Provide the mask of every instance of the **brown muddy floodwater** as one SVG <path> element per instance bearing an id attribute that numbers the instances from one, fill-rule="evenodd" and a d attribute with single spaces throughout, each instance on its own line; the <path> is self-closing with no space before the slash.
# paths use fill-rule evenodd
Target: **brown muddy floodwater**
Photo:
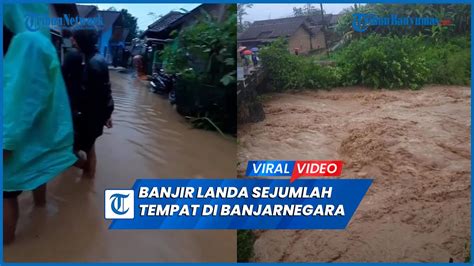
<path id="1" fill-rule="evenodd" d="M 131 188 L 136 178 L 173 178 L 177 177 L 216 178 L 232 178 L 236 176 L 236 140 L 230 137 L 225 138 L 216 133 L 192 128 L 173 108 L 168 101 L 155 94 L 149 92 L 145 82 L 133 79 L 131 74 L 121 73 L 116 70 L 110 70 L 111 79 L 116 108 L 113 114 L 114 128 L 105 130 L 104 134 L 97 142 L 96 148 L 98 159 L 97 172 L 95 180 L 85 180 L 80 178 L 80 171 L 72 168 L 48 184 L 48 200 L 47 207 L 43 209 L 33 208 L 31 193 L 24 193 L 20 198 L 20 216 L 16 239 L 14 243 L 4 248 L 4 260 L 10 262 L 78 262 L 107 261 L 120 262 L 152 261 L 170 262 L 174 261 L 199 262 L 236 262 L 236 231 L 193 231 L 187 230 L 173 231 L 141 230 L 131 231 L 121 230 L 113 231 L 107 230 L 110 222 L 104 220 L 104 190 L 110 188 Z"/>
<path id="2" fill-rule="evenodd" d="M 471 122 L 470 110 L 471 92 L 470 87 L 440 86 L 428 86 L 418 91 L 401 90 L 389 91 L 352 87 L 336 89 L 329 91 L 310 91 L 266 95 L 263 103 L 266 116 L 264 121 L 239 127 L 238 138 L 239 142 L 238 155 L 240 176 L 245 172 L 246 160 L 344 160 L 342 178 L 374 178 L 373 183 L 345 231 L 302 230 L 256 231 L 257 237 L 254 247 L 255 254 L 254 261 L 262 262 L 448 262 L 451 257 L 456 262 L 463 262 L 469 251 L 471 231 L 471 140 L 470 136 Z"/>

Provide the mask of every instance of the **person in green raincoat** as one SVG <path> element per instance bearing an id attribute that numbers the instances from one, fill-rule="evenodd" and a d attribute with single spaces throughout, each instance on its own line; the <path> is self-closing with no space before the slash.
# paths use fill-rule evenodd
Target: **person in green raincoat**
<path id="1" fill-rule="evenodd" d="M 14 239 L 16 226 L 19 215 L 18 196 L 21 192 L 33 190 L 33 194 L 36 205 L 41 206 L 45 204 L 46 183 L 75 163 L 77 158 L 73 153 L 73 133 L 72 120 L 67 93 L 61 73 L 61 68 L 55 48 L 50 40 L 49 27 L 33 28 L 26 23 L 27 16 L 36 15 L 48 16 L 48 6 L 44 4 L 5 4 L 3 12 L 4 45 L 3 108 L 3 207 L 4 243 L 11 243 Z"/>

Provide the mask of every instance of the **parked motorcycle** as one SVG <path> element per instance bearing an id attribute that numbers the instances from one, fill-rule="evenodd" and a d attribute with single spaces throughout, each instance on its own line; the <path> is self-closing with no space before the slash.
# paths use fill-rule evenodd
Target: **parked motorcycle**
<path id="1" fill-rule="evenodd" d="M 175 76 L 173 75 L 166 74 L 163 69 L 160 69 L 158 73 L 154 73 L 152 76 L 150 83 L 152 92 L 163 95 L 167 95 L 168 94 L 173 90 L 175 81 Z"/>

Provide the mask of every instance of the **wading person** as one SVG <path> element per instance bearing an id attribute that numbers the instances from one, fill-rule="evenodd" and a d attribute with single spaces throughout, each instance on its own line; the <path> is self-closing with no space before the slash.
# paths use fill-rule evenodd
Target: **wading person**
<path id="1" fill-rule="evenodd" d="M 66 86 L 69 98 L 73 121 L 74 131 L 74 137 L 76 144 L 74 150 L 75 153 L 79 159 L 76 163 L 75 166 L 80 168 L 84 168 L 87 159 L 80 155 L 80 151 L 76 149 L 77 143 L 79 131 L 79 120 L 81 117 L 81 113 L 80 108 L 84 101 L 84 93 L 82 93 L 83 60 L 83 54 L 79 52 L 76 48 L 71 48 L 65 55 L 62 67 L 62 72 Z M 63 31 L 63 38 L 69 36 L 73 33 L 69 31 Z"/>
<path id="2" fill-rule="evenodd" d="M 72 40 L 79 52 L 83 54 L 85 62 L 82 68 L 78 66 L 78 57 L 77 53 L 68 56 L 63 69 L 67 83 L 73 109 L 73 118 L 75 134 L 74 143 L 74 149 L 77 155 L 80 151 L 84 151 L 87 155 L 87 159 L 75 165 L 83 169 L 83 177 L 92 178 L 95 176 L 96 164 L 95 142 L 98 137 L 102 135 L 104 126 L 111 128 L 112 124 L 111 115 L 114 108 L 114 104 L 111 93 L 111 87 L 109 77 L 108 66 L 105 60 L 98 52 L 96 45 L 98 38 L 97 30 L 87 28 L 81 29 L 74 29 Z M 69 71 L 76 71 L 81 68 L 81 77 Z M 80 77 L 80 86 L 76 83 Z"/>
<path id="3" fill-rule="evenodd" d="M 25 19 L 28 13 L 48 17 L 48 6 L 43 4 L 9 4 L 4 6 L 4 22 L 3 26 L 4 34 L 3 118 L 3 215 L 3 223 L 4 243 L 8 244 L 14 240 L 16 226 L 19 215 L 18 195 L 24 191 L 33 191 L 35 206 L 44 206 L 46 199 L 46 183 L 75 163 L 76 159 L 73 153 L 73 132 L 70 108 L 57 54 L 49 35 L 49 28 L 45 27 L 33 32 L 25 28 Z"/>
<path id="4" fill-rule="evenodd" d="M 294 53 L 297 57 L 299 54 L 299 48 L 294 48 Z"/>

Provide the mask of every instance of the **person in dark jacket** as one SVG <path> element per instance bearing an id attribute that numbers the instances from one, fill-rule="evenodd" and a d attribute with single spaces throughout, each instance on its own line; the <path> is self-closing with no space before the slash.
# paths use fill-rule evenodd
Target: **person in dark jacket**
<path id="1" fill-rule="evenodd" d="M 62 72 L 67 90 L 69 98 L 71 108 L 73 116 L 74 117 L 79 113 L 78 109 L 81 101 L 83 101 L 81 92 L 82 90 L 82 76 L 84 71 L 83 66 L 83 56 L 78 49 L 73 48 L 68 52 L 66 53 L 62 67 Z"/>
<path id="2" fill-rule="evenodd" d="M 98 38 L 97 30 L 84 28 L 73 30 L 72 40 L 74 45 L 78 50 L 72 52 L 66 56 L 63 68 L 63 74 L 65 78 L 68 89 L 73 115 L 73 119 L 75 134 L 74 149 L 78 155 L 79 151 L 84 151 L 87 155 L 87 159 L 75 165 L 83 169 L 83 177 L 93 178 L 95 175 L 96 163 L 95 142 L 97 138 L 103 134 L 103 127 L 112 128 L 112 123 L 111 116 L 114 109 L 114 102 L 112 96 L 108 69 L 108 65 L 105 60 L 98 52 L 96 45 Z M 81 66 L 77 63 L 81 55 Z M 82 66 L 82 56 L 85 60 Z M 80 70 L 81 76 L 77 75 Z"/>

